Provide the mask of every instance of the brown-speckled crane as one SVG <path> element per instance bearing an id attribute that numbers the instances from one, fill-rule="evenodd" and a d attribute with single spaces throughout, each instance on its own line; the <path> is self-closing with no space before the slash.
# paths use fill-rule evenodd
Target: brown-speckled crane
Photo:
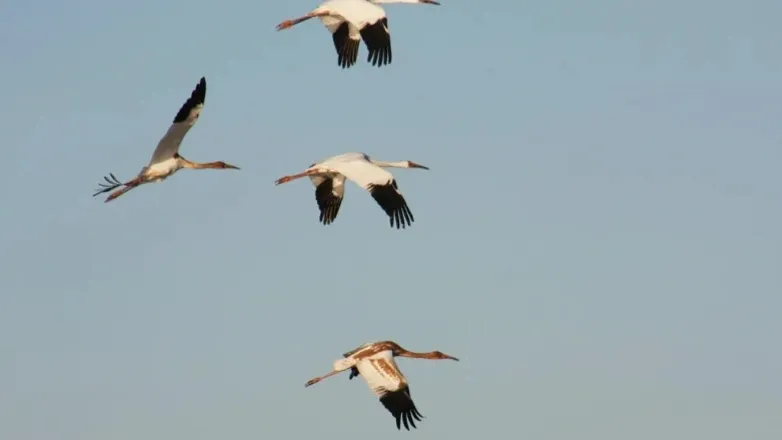
<path id="1" fill-rule="evenodd" d="M 352 370 L 349 379 L 361 375 L 386 409 L 392 414 L 396 421 L 397 428 L 401 429 L 402 423 L 409 432 L 411 426 L 416 429 L 415 420 L 420 422 L 424 416 L 420 414 L 412 400 L 408 383 L 395 361 L 394 357 L 402 357 L 439 360 L 448 359 L 458 361 L 458 358 L 436 351 L 420 353 L 408 351 L 393 341 L 382 341 L 364 344 L 353 350 L 343 354 L 343 358 L 334 362 L 332 371 L 325 375 L 311 379 L 304 385 L 307 387 L 346 370 Z"/>

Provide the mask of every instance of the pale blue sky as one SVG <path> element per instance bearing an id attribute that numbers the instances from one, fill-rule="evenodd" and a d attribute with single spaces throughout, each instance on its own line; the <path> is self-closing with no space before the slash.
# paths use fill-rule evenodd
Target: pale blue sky
<path id="1" fill-rule="evenodd" d="M 782 438 L 782 298 L 782 61 L 779 1 L 716 2 L 698 1 L 443 1 L 443 6 L 388 6 L 395 55 L 392 66 L 379 69 L 366 65 L 363 45 L 357 67 L 339 70 L 329 35 L 317 21 L 277 34 L 274 25 L 316 7 L 314 1 L 4 1 L 0 7 L 0 143 L 5 153 L 0 184 L 0 438 L 10 440 L 269 439 L 342 438 L 466 440 L 483 437 L 565 440 L 774 439 Z M 311 184 L 305 180 L 274 188 L 273 181 L 325 156 L 361 150 L 380 160 L 414 160 L 432 170 L 395 172 L 417 221 L 410 230 L 392 230 L 372 198 L 351 184 L 336 224 L 320 226 Z M 462 358 L 462 363 L 400 360 L 419 408 L 427 418 L 415 432 L 397 432 L 393 420 L 364 384 L 339 376 L 305 390 L 303 382 L 328 370 L 341 353 L 367 341 L 388 338 L 414 351 L 440 350 Z M 242 166 L 241 172 L 182 172 L 162 184 L 144 186 L 109 204 L 90 196 L 97 181 L 109 171 L 124 179 L 137 173 L 202 74 L 208 81 L 206 109 L 183 145 L 182 154 L 195 161 L 222 160 Z"/>

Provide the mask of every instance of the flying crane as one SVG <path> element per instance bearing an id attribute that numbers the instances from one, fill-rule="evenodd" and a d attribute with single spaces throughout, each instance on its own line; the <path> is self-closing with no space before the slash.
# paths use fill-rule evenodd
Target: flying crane
<path id="1" fill-rule="evenodd" d="M 221 161 L 205 163 L 199 163 L 190 161 L 181 156 L 178 151 L 184 137 L 197 121 L 204 106 L 206 91 L 206 81 L 203 76 L 192 92 L 190 97 L 181 107 L 168 130 L 159 142 L 148 165 L 143 168 L 136 177 L 124 183 L 120 181 L 111 173 L 104 178 L 107 183 L 99 183 L 100 188 L 92 197 L 121 188 L 110 194 L 104 202 L 108 202 L 143 184 L 162 181 L 169 177 L 182 168 L 195 169 L 233 169 L 238 170 L 239 168 Z"/>
<path id="2" fill-rule="evenodd" d="M 308 176 L 316 187 L 315 196 L 320 213 L 320 221 L 325 225 L 331 224 L 337 217 L 344 195 L 344 185 L 346 178 L 353 181 L 368 192 L 389 217 L 390 226 L 398 229 L 410 226 L 414 220 L 413 215 L 399 189 L 394 176 L 383 168 L 391 167 L 400 168 L 415 168 L 428 170 L 429 168 L 411 161 L 390 162 L 373 160 L 367 154 L 355 152 L 334 156 L 312 165 L 302 173 L 284 176 L 275 181 L 275 186 Z"/>
<path id="3" fill-rule="evenodd" d="M 382 341 L 363 344 L 355 349 L 343 354 L 343 358 L 333 362 L 332 371 L 322 376 L 316 377 L 308 381 L 304 387 L 308 387 L 327 378 L 345 371 L 351 370 L 350 379 L 359 375 L 364 379 L 372 392 L 377 396 L 381 403 L 395 418 L 397 427 L 400 431 L 402 423 L 409 432 L 411 426 L 416 429 L 415 421 L 422 421 L 423 416 L 418 410 L 412 399 L 408 382 L 396 363 L 394 357 L 403 357 L 436 360 L 450 360 L 459 361 L 458 358 L 436 351 L 421 353 L 408 351 L 393 341 Z"/>
<path id="4" fill-rule="evenodd" d="M 391 41 L 387 18 L 384 9 L 377 4 L 403 3 L 441 5 L 438 1 L 430 0 L 327 0 L 309 13 L 301 17 L 283 21 L 275 27 L 278 31 L 290 28 L 304 21 L 318 17 L 331 34 L 337 54 L 338 65 L 344 69 L 353 66 L 357 60 L 360 40 L 363 40 L 368 51 L 367 62 L 371 62 L 373 66 L 381 67 L 391 63 L 392 59 Z"/>

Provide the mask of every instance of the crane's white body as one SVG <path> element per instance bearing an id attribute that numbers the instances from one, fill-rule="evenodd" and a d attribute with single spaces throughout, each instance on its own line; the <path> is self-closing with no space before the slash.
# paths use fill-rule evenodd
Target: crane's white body
<path id="1" fill-rule="evenodd" d="M 146 180 L 148 183 L 161 182 L 179 170 L 183 168 L 182 162 L 172 157 L 164 160 L 160 162 L 156 162 L 144 167 L 138 174 L 138 176 L 147 176 Z"/>
<path id="2" fill-rule="evenodd" d="M 366 25 L 370 25 L 386 17 L 386 12 L 379 4 L 403 3 L 412 4 L 428 3 L 417 0 L 327 0 L 319 5 L 313 12 L 328 12 L 329 15 L 319 17 L 324 26 L 333 34 L 341 23 L 348 21 L 351 25 L 351 37 L 355 29 L 356 40 L 359 36 L 357 31 Z"/>
<path id="3" fill-rule="evenodd" d="M 369 190 L 372 185 L 389 185 L 394 178 L 391 173 L 372 162 L 369 156 L 363 153 L 357 152 L 352 152 L 330 157 L 314 165 L 308 169 L 319 170 L 319 174 L 329 176 L 329 177 L 338 175 L 352 181 L 365 190 Z M 386 162 L 380 162 L 381 165 Z"/>
<path id="4" fill-rule="evenodd" d="M 330 14 L 319 17 L 324 26 L 332 33 L 336 31 L 340 24 L 346 21 L 351 24 L 351 36 L 355 30 L 356 40 L 359 36 L 358 30 L 369 24 L 374 24 L 379 20 L 386 17 L 385 10 L 381 7 L 367 0 L 327 0 L 315 9 L 312 13 L 327 12 Z"/>

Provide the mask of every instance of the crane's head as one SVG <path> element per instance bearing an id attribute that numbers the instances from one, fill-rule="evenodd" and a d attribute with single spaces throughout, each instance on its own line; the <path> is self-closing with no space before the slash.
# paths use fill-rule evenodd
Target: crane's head
<path id="1" fill-rule="evenodd" d="M 407 161 L 407 167 L 410 168 L 415 168 L 429 170 L 429 168 L 425 166 L 411 161 Z"/>
<path id="2" fill-rule="evenodd" d="M 226 163 L 222 161 L 216 161 L 218 162 L 214 162 L 214 168 L 225 169 L 232 169 L 239 170 L 240 168 L 236 166 L 229 164 Z"/>
<path id="3" fill-rule="evenodd" d="M 431 353 L 433 359 L 446 360 L 446 359 L 450 360 L 459 361 L 459 359 L 455 357 L 446 354 L 439 351 L 435 351 Z"/>
<path id="4" fill-rule="evenodd" d="M 373 164 L 380 167 L 385 168 L 416 168 L 428 170 L 430 169 L 427 167 L 408 160 L 404 161 L 393 161 L 393 162 L 370 159 L 369 161 Z"/>

